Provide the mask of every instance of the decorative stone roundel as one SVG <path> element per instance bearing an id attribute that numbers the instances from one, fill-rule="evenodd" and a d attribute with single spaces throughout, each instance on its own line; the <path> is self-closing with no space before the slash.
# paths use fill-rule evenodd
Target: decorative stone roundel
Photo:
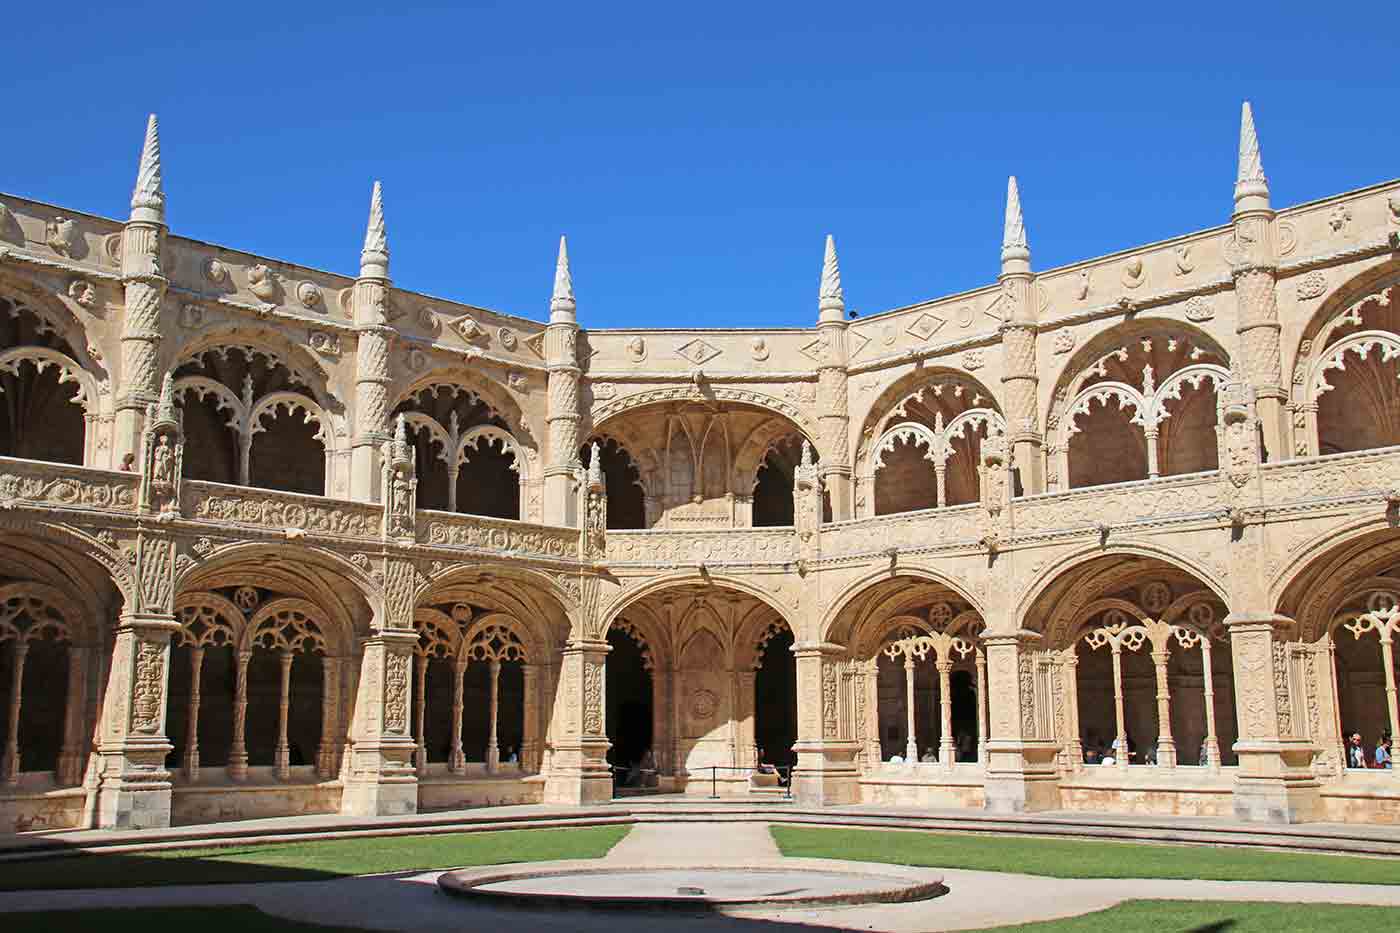
<path id="1" fill-rule="evenodd" d="M 708 720 L 714 716 L 718 709 L 718 697 L 713 691 L 702 688 L 694 693 L 691 698 L 690 711 L 695 720 Z"/>
<path id="2" fill-rule="evenodd" d="M 256 589 L 250 586 L 241 586 L 234 593 L 234 602 L 244 613 L 250 613 L 256 609 L 260 601 L 259 595 Z"/>
<path id="3" fill-rule="evenodd" d="M 1204 630 L 1214 623 L 1215 619 L 1215 611 L 1208 603 L 1202 602 L 1192 606 L 1188 613 L 1188 615 L 1192 623 Z"/>
<path id="4" fill-rule="evenodd" d="M 1319 270 L 1314 270 L 1301 277 L 1296 286 L 1296 295 L 1301 300 L 1315 299 L 1324 294 L 1327 288 L 1327 280 L 1325 274 Z"/>
<path id="5" fill-rule="evenodd" d="M 297 288 L 297 296 L 302 305 L 308 308 L 315 309 L 321 306 L 323 300 L 321 290 L 314 283 L 308 282 L 302 282 Z"/>
<path id="6" fill-rule="evenodd" d="M 1140 596 L 1142 607 L 1147 611 L 1154 614 L 1160 613 L 1167 608 L 1171 600 L 1171 593 L 1169 588 L 1165 583 L 1159 582 L 1145 584 L 1141 591 Z"/>
<path id="7" fill-rule="evenodd" d="M 1375 591 L 1368 596 L 1367 605 L 1369 611 L 1376 612 L 1392 609 L 1400 604 L 1400 596 L 1391 591 Z"/>

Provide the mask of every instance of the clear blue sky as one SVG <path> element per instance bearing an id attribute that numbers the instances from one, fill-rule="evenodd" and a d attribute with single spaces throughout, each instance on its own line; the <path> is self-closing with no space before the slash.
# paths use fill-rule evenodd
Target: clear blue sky
<path id="1" fill-rule="evenodd" d="M 584 326 L 789 326 L 814 322 L 823 234 L 836 234 L 848 305 L 868 314 L 986 283 L 996 277 L 1006 175 L 1019 175 L 1035 267 L 1041 269 L 1226 221 L 1230 209 L 1240 100 L 1253 100 L 1276 207 L 1400 176 L 1400 56 L 1393 4 L 1111 4 L 765 4 L 470 4 L 411 9 L 409 4 L 221 4 L 18 3 L 6 7 L 0 190 L 124 218 L 146 111 L 160 115 L 170 222 L 177 233 L 348 274 L 355 272 L 372 179 L 384 179 L 394 278 L 400 286 L 539 319 L 546 314 L 557 235 L 568 233 Z"/>

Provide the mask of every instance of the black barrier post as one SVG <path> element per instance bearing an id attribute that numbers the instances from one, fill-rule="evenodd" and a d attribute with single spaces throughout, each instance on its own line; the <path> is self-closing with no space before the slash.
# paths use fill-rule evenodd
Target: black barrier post
<path id="1" fill-rule="evenodd" d="M 712 766 L 712 792 L 709 799 L 719 799 L 719 796 L 717 792 L 717 766 Z"/>

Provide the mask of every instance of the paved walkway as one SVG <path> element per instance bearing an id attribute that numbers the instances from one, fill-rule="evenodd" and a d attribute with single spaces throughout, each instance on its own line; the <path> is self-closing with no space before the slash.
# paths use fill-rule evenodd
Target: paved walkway
<path id="1" fill-rule="evenodd" d="M 795 933 L 815 927 L 912 933 L 916 931 L 972 929 L 1073 916 L 1137 898 L 1373 904 L 1400 907 L 1400 886 L 1140 880 L 1068 880 L 996 873 L 949 870 L 944 873 L 948 894 L 927 902 L 811 910 L 751 911 L 734 916 L 566 911 L 549 912 L 485 906 L 450 898 L 436 890 L 437 871 L 311 882 L 76 891 L 0 893 L 0 912 L 53 909 L 57 900 L 65 909 L 250 903 L 271 914 L 297 920 L 372 929 L 421 931 L 464 928 L 625 933 L 670 929 Z M 771 857 L 777 850 L 762 824 L 639 825 L 604 861 L 661 864 L 675 861 Z"/>

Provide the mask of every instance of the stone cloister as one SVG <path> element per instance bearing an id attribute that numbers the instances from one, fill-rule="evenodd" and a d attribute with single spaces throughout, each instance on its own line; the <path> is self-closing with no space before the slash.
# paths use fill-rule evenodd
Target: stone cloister
<path id="1" fill-rule="evenodd" d="M 140 827 L 313 812 L 368 816 L 501 803 L 589 804 L 613 796 L 616 771 L 646 769 L 663 792 L 750 795 L 758 763 L 789 767 L 800 803 L 1092 810 L 1289 821 L 1400 821 L 1398 772 L 1347 767 L 1344 736 L 1360 732 L 1368 746 L 1400 728 L 1396 685 L 1400 576 L 1400 182 L 1275 210 L 1246 105 L 1232 211 L 1219 226 L 1055 269 L 1034 272 L 1016 179 L 1009 185 L 999 274 L 989 286 L 864 317 L 847 315 L 835 242 L 827 238 L 811 329 L 583 329 L 563 240 L 545 323 L 413 293 L 391 282 L 385 200 L 376 183 L 357 277 L 335 275 L 178 236 L 168 226 L 157 123 L 150 119 L 124 223 L 3 194 L 0 212 L 0 829 Z"/>

